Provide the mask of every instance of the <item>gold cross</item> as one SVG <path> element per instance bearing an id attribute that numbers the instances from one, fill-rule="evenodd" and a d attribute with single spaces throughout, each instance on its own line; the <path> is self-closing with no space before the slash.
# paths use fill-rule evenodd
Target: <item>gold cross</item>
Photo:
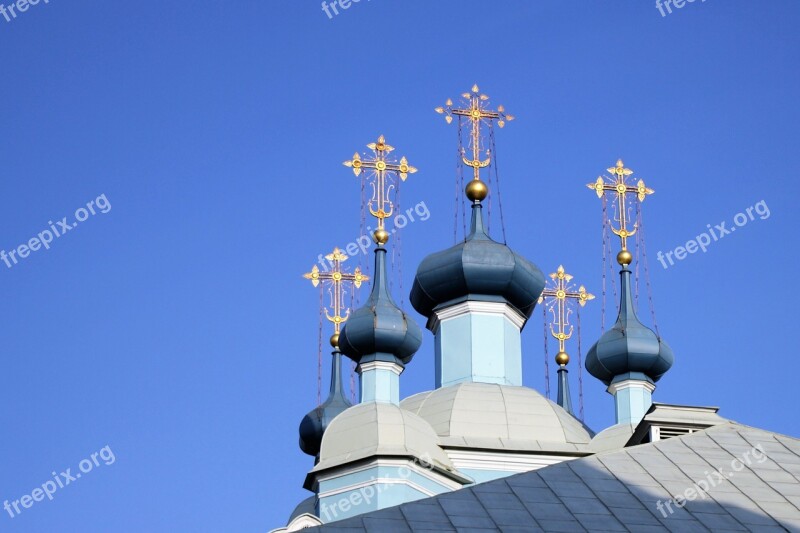
<path id="1" fill-rule="evenodd" d="M 595 183 L 586 184 L 588 188 L 595 190 L 599 199 L 608 191 L 613 191 L 617 196 L 617 205 L 618 213 L 615 219 L 618 224 L 619 228 L 610 223 L 612 232 L 621 238 L 622 250 L 627 250 L 627 238 L 634 235 L 638 229 L 635 221 L 632 228 L 628 228 L 627 194 L 635 194 L 640 202 L 644 201 L 648 195 L 653 194 L 654 190 L 646 187 L 643 180 L 639 180 L 635 187 L 626 183 L 626 178 L 634 173 L 631 169 L 625 168 L 623 161 L 619 159 L 615 166 L 607 169 L 613 178 L 598 177 Z"/>
<path id="2" fill-rule="evenodd" d="M 551 279 L 550 286 L 543 291 L 537 302 L 541 304 L 546 298 L 551 298 L 547 305 L 553 316 L 553 320 L 550 324 L 551 335 L 559 341 L 559 353 L 556 359 L 559 364 L 565 365 L 569 360 L 565 350 L 565 342 L 572 336 L 574 328 L 569 322 L 569 316 L 572 312 L 569 306 L 569 300 L 576 299 L 581 307 L 585 306 L 586 302 L 596 297 L 588 292 L 582 284 L 576 292 L 570 284 L 573 276 L 565 272 L 564 267 L 559 265 L 557 272 L 549 274 Z M 562 357 L 563 363 L 559 361 Z M 569 331 L 566 330 L 569 325 Z"/>
<path id="3" fill-rule="evenodd" d="M 409 165 L 407 160 L 404 156 L 397 162 L 387 160 L 387 156 L 394 148 L 386 143 L 382 134 L 376 142 L 366 145 L 374 154 L 370 159 L 364 159 L 356 152 L 351 160 L 345 161 L 344 165 L 351 168 L 356 176 L 360 175 L 363 170 L 370 170 L 374 179 L 372 183 L 373 195 L 368 204 L 370 213 L 378 219 L 378 230 L 384 230 L 384 219 L 390 217 L 393 212 L 393 204 L 389 197 L 394 186 L 386 182 L 386 172 L 394 172 L 405 182 L 408 175 L 417 172 L 417 168 Z"/>
<path id="4" fill-rule="evenodd" d="M 485 108 L 490 97 L 480 93 L 477 85 L 473 85 L 471 92 L 466 92 L 461 95 L 468 108 L 454 108 L 451 98 L 447 100 L 445 106 L 434 108 L 437 113 L 445 115 L 445 119 L 448 124 L 452 122 L 452 115 L 468 117 L 471 122 L 471 137 L 472 159 L 467 159 L 462 153 L 462 159 L 465 164 L 473 168 L 474 180 L 479 180 L 479 170 L 490 165 L 491 155 L 487 149 L 485 161 L 480 159 L 481 145 L 481 138 L 480 131 L 482 123 L 497 120 L 498 125 L 501 129 L 506 122 L 515 119 L 512 115 L 506 114 L 502 105 L 498 106 L 497 111 Z"/>
<path id="5" fill-rule="evenodd" d="M 349 318 L 350 309 L 345 307 L 343 299 L 344 295 L 343 283 L 352 283 L 356 289 L 360 287 L 362 282 L 369 279 L 366 275 L 362 274 L 360 268 L 356 267 L 353 273 L 345 272 L 340 264 L 349 258 L 338 247 L 325 257 L 332 265 L 331 270 L 321 272 L 317 266 L 313 266 L 311 272 L 304 274 L 304 278 L 311 280 L 313 286 L 317 287 L 321 282 L 329 282 L 332 286 L 330 307 L 334 313 L 331 315 L 326 305 L 325 310 L 326 318 L 334 324 L 335 335 L 339 334 L 341 325 Z M 345 315 L 341 316 L 344 310 Z"/>

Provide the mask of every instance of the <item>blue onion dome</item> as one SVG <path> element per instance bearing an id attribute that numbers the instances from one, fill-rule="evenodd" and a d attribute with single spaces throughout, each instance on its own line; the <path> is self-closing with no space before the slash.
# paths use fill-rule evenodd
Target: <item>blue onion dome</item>
<path id="1" fill-rule="evenodd" d="M 545 285 L 545 276 L 538 267 L 506 246 L 491 239 L 484 228 L 480 200 L 473 200 L 471 230 L 465 241 L 445 250 L 430 255 L 423 260 L 418 269 L 410 295 L 410 303 L 423 316 L 430 317 L 436 308 L 462 299 L 507 302 L 526 317 L 530 317 Z"/>
<path id="2" fill-rule="evenodd" d="M 386 250 L 380 242 L 375 251 L 375 274 L 370 295 L 364 306 L 355 311 L 348 319 L 339 337 L 339 344 L 341 352 L 357 363 L 378 360 L 408 364 L 422 343 L 422 334 L 418 325 L 396 306 L 387 288 L 386 263 Z"/>
<path id="3" fill-rule="evenodd" d="M 625 264 L 620 272 L 621 284 L 621 293 L 619 314 L 615 325 L 603 334 L 588 352 L 585 365 L 588 372 L 607 385 L 617 376 L 635 373 L 642 374 L 654 382 L 658 381 L 673 365 L 674 357 L 672 350 L 656 333 L 642 324 L 637 317 L 632 301 L 630 283 L 631 272 Z"/>
<path id="4" fill-rule="evenodd" d="M 333 357 L 330 392 L 327 400 L 304 416 L 299 427 L 299 446 L 304 453 L 313 456 L 319 455 L 323 435 L 333 419 L 352 405 L 346 398 L 343 391 L 341 373 L 341 355 L 337 348 L 333 353 Z"/>

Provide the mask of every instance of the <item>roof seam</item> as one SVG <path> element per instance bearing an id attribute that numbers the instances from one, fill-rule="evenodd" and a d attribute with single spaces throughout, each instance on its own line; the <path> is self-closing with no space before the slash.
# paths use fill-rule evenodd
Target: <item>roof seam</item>
<path id="1" fill-rule="evenodd" d="M 735 486 L 737 490 L 741 495 L 750 500 L 763 512 L 774 519 L 773 515 L 766 510 L 761 505 L 759 501 L 755 500 L 743 492 L 736 484 L 730 483 Z M 729 454 L 733 459 L 731 460 L 735 460 L 736 458 L 731 452 L 711 436 L 710 432 L 706 431 L 706 436 L 716 444 L 718 448 Z M 766 483 L 761 477 L 756 474 L 751 469 L 751 472 L 763 482 Z M 741 436 L 737 429 L 735 430 L 737 435 Z M 775 490 L 770 485 L 770 489 Z M 779 523 L 776 519 L 775 521 L 780 525 L 780 521 Z M 783 497 L 782 493 L 780 497 Z"/>
<path id="2" fill-rule="evenodd" d="M 678 464 L 673 461 L 661 448 L 661 446 L 655 446 L 654 448 L 668 461 L 673 465 L 694 484 L 696 484 L 696 480 L 691 476 Z M 677 441 L 703 460 L 711 469 L 718 470 L 703 457 L 679 438 Z M 749 528 L 735 516 L 726 510 L 726 514 L 730 516 L 731 518 L 745 529 Z M 696 519 L 702 523 L 690 510 L 685 507 L 683 508 Z M 725 509 L 713 496 L 709 495 L 721 508 Z"/>
<path id="3" fill-rule="evenodd" d="M 770 482 L 761 477 L 755 470 L 746 465 L 748 470 L 752 473 L 761 481 L 770 488 L 773 492 L 777 494 L 784 499 L 785 502 L 794 507 L 800 512 L 800 509 L 780 492 L 773 487 Z M 736 429 L 736 434 L 746 442 L 752 446 L 752 443 L 746 438 Z M 717 440 L 710 436 L 709 436 L 712 440 L 720 446 L 724 448 Z M 785 472 L 785 470 L 775 461 L 773 461 L 781 470 Z M 745 494 L 745 496 L 754 501 L 754 500 Z M 768 514 L 770 514 L 765 510 L 763 511 Z M 739 490 L 744 494 L 744 493 L 740 488 Z M 768 454 L 764 455 L 768 458 Z M 730 453 L 727 449 L 724 450 Z M 791 475 L 788 471 L 787 473 Z M 762 507 L 759 505 L 760 509 Z M 744 464 L 741 460 L 742 464 Z"/>
<path id="4" fill-rule="evenodd" d="M 599 497 L 597 492 L 588 485 L 584 480 L 570 465 L 571 461 L 565 461 L 563 464 L 581 481 L 588 491 L 592 493 L 597 501 L 610 510 L 610 509 L 603 499 Z M 614 474 L 609 469 L 609 472 L 614 478 L 616 480 L 624 486 L 628 494 L 638 500 L 634 494 L 629 491 L 627 485 L 618 480 Z M 620 520 L 611 512 L 611 516 L 623 527 L 633 533 L 637 533 L 631 529 Z"/>
<path id="5" fill-rule="evenodd" d="M 511 436 L 510 425 L 508 415 L 508 405 L 506 401 L 506 397 L 504 393 L 503 387 L 497 386 L 498 389 L 502 398 L 503 403 L 504 407 L 503 411 L 504 411 L 506 431 L 506 438 L 510 440 L 512 438 Z"/>
<path id="6" fill-rule="evenodd" d="M 637 459 L 626 450 L 622 452 L 626 455 L 643 470 L 648 473 L 653 480 L 664 490 L 664 492 L 671 495 L 672 493 L 669 489 L 654 476 L 650 474 L 643 464 L 636 460 Z M 687 509 L 684 506 L 682 509 L 688 513 L 692 518 L 700 527 L 704 528 L 708 531 L 712 531 L 709 528 Z M 656 514 L 652 510 L 649 505 L 644 505 L 644 508 L 648 510 L 656 519 L 663 524 Z M 657 446 L 653 446 L 653 449 L 657 450 L 660 454 L 665 456 L 668 461 L 674 465 L 668 456 L 667 458 L 664 454 Z M 691 480 L 688 475 L 686 477 Z M 686 475 L 683 471 L 680 472 Z M 615 474 L 614 477 L 618 477 Z"/>

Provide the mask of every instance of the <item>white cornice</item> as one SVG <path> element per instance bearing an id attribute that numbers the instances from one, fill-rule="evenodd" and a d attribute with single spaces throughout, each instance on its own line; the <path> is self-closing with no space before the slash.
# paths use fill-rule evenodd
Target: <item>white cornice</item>
<path id="1" fill-rule="evenodd" d="M 487 452 L 447 448 L 445 450 L 456 468 L 462 469 L 502 471 L 517 473 L 531 471 L 547 466 L 565 461 L 580 458 L 561 455 Z"/>
<path id="2" fill-rule="evenodd" d="M 405 369 L 396 363 L 383 361 L 370 361 L 372 362 L 363 363 L 359 365 L 359 372 L 378 370 L 387 370 L 392 372 L 399 376 L 403 371 Z"/>
<path id="3" fill-rule="evenodd" d="M 465 301 L 458 304 L 437 311 L 428 319 L 427 328 L 435 334 L 441 322 L 469 314 L 496 315 L 501 315 L 514 324 L 520 331 L 527 321 L 527 319 L 507 303 L 499 302 L 473 301 Z"/>
<path id="4" fill-rule="evenodd" d="M 651 393 L 655 390 L 656 386 L 648 381 L 628 379 L 615 383 L 610 384 L 607 389 L 610 394 L 615 395 L 619 391 L 631 388 L 640 388 L 647 389 Z"/>
<path id="5" fill-rule="evenodd" d="M 351 469 L 343 470 L 320 476 L 318 481 L 322 483 L 383 466 L 388 467 L 393 467 L 398 469 L 405 468 L 450 490 L 461 489 L 463 485 L 439 474 L 429 468 L 425 468 L 414 462 L 396 459 L 375 459 L 364 465 Z M 324 492 L 320 491 L 319 498 L 328 497 L 376 484 L 406 484 L 431 497 L 436 494 L 402 477 L 396 478 L 375 478 Z"/>

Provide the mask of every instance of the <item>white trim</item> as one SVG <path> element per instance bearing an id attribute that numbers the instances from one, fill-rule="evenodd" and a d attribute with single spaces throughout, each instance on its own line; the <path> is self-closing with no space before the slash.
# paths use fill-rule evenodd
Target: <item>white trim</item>
<path id="1" fill-rule="evenodd" d="M 367 481 L 352 485 L 342 488 L 318 494 L 321 501 L 324 498 L 334 497 L 340 494 L 356 491 L 363 488 L 377 484 L 392 485 L 404 485 L 413 488 L 428 497 L 432 497 L 438 494 L 406 479 L 384 478 L 375 478 Z"/>
<path id="2" fill-rule="evenodd" d="M 321 525 L 324 523 L 317 517 L 309 513 L 304 513 L 294 518 L 286 527 L 274 529 L 269 533 L 289 533 L 299 531 L 303 529 L 314 527 Z"/>
<path id="3" fill-rule="evenodd" d="M 527 472 L 562 462 L 583 457 L 579 456 L 572 457 L 561 455 L 514 453 L 472 451 L 460 449 L 444 449 L 457 469 L 504 471 L 512 473 Z"/>
<path id="4" fill-rule="evenodd" d="M 616 383 L 611 383 L 608 387 L 606 391 L 613 395 L 620 391 L 631 388 L 642 388 L 646 389 L 651 393 L 655 390 L 656 386 L 654 384 L 644 380 L 627 379 Z"/>
<path id="5" fill-rule="evenodd" d="M 677 424 L 654 424 L 649 428 L 650 436 L 650 441 L 654 442 L 682 436 L 696 432 L 706 428 L 699 428 L 701 427 Z M 662 430 L 666 430 L 667 436 L 662 437 Z"/>
<path id="6" fill-rule="evenodd" d="M 365 371 L 380 370 L 387 370 L 392 372 L 399 376 L 404 370 L 401 366 L 396 363 L 383 361 L 370 361 L 372 362 L 361 363 L 358 368 L 360 374 Z"/>
<path id="7" fill-rule="evenodd" d="M 461 489 L 463 485 L 444 476 L 429 468 L 425 468 L 413 461 L 398 459 L 373 459 L 368 463 L 355 468 L 351 468 L 321 475 L 316 479 L 319 484 L 379 467 L 387 467 L 406 468 L 431 481 L 439 484 L 450 490 Z M 432 497 L 434 493 L 428 494 L 428 489 L 424 489 L 406 479 L 386 478 L 376 478 L 318 494 L 320 498 L 358 489 L 376 483 L 405 483 Z"/>
<path id="8" fill-rule="evenodd" d="M 437 331 L 441 322 L 468 314 L 501 315 L 514 324 L 520 331 L 528 319 L 506 303 L 500 302 L 470 301 L 465 301 L 458 304 L 437 311 L 428 319 L 427 328 L 435 334 Z"/>

